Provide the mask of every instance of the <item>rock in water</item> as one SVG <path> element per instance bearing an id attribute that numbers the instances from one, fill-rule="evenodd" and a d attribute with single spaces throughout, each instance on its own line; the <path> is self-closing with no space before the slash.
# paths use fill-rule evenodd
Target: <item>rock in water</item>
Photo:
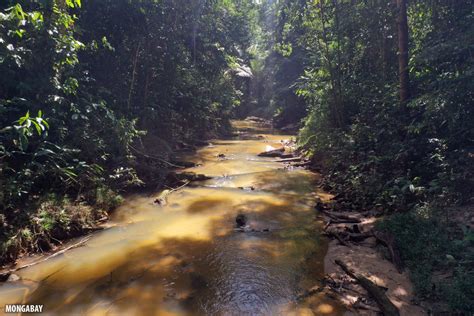
<path id="1" fill-rule="evenodd" d="M 247 217 L 243 214 L 238 214 L 236 218 L 236 221 L 237 227 L 241 227 L 245 226 L 247 221 Z"/>
<path id="2" fill-rule="evenodd" d="M 7 282 L 12 282 L 19 281 L 21 279 L 18 275 L 14 274 L 12 274 L 8 277 Z"/>

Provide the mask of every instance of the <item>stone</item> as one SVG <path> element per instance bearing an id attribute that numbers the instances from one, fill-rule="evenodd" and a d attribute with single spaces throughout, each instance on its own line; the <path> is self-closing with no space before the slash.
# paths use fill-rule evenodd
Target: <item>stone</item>
<path id="1" fill-rule="evenodd" d="M 236 220 L 237 227 L 242 227 L 246 225 L 247 221 L 247 217 L 243 214 L 238 214 L 235 220 Z"/>

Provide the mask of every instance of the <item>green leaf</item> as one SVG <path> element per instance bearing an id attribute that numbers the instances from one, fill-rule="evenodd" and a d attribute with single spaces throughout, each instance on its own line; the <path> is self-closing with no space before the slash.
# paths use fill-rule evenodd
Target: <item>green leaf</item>
<path id="1" fill-rule="evenodd" d="M 43 129 L 42 128 L 39 123 L 34 120 L 31 120 L 31 124 L 32 122 L 35 127 L 37 131 L 38 135 L 41 135 Z"/>
<path id="2" fill-rule="evenodd" d="M 29 111 L 24 115 L 26 116 L 21 117 L 18 121 L 19 124 L 22 125 L 23 125 L 23 123 L 29 119 Z"/>

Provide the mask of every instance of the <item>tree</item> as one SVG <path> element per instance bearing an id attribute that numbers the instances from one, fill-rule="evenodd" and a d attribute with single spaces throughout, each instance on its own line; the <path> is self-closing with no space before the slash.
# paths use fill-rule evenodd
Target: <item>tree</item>
<path id="1" fill-rule="evenodd" d="M 405 105 L 410 97 L 409 63 L 409 34 L 407 14 L 407 0 L 396 0 L 398 13 L 397 17 L 398 33 L 398 48 L 399 70 L 399 86 L 400 102 Z"/>

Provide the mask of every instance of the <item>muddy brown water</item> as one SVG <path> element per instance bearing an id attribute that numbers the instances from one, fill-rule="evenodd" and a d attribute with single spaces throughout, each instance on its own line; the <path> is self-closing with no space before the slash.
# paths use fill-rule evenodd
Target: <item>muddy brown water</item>
<path id="1" fill-rule="evenodd" d="M 95 234 L 84 245 L 41 263 L 17 272 L 21 280 L 0 284 L 0 305 L 15 303 L 33 303 L 44 304 L 44 313 L 54 315 L 339 315 L 344 312 L 337 303 L 321 295 L 314 295 L 302 301 L 297 300 L 298 295 L 316 284 L 323 276 L 323 259 L 328 246 L 320 235 L 321 224 L 316 221 L 313 208 L 316 193 L 314 183 L 317 176 L 303 169 L 286 169 L 273 158 L 263 158 L 256 156 L 260 151 L 281 146 L 281 141 L 291 139 L 286 135 L 276 135 L 254 123 L 238 121 L 233 123 L 238 130 L 263 137 L 253 140 L 217 140 L 186 159 L 202 164 L 187 171 L 210 175 L 213 179 L 170 193 L 164 206 L 153 205 L 154 196 L 130 196 L 124 205 L 115 211 L 107 229 Z M 248 219 L 247 232 L 235 230 L 235 217 L 242 212 Z M 225 154 L 225 159 L 219 158 L 218 154 Z"/>

